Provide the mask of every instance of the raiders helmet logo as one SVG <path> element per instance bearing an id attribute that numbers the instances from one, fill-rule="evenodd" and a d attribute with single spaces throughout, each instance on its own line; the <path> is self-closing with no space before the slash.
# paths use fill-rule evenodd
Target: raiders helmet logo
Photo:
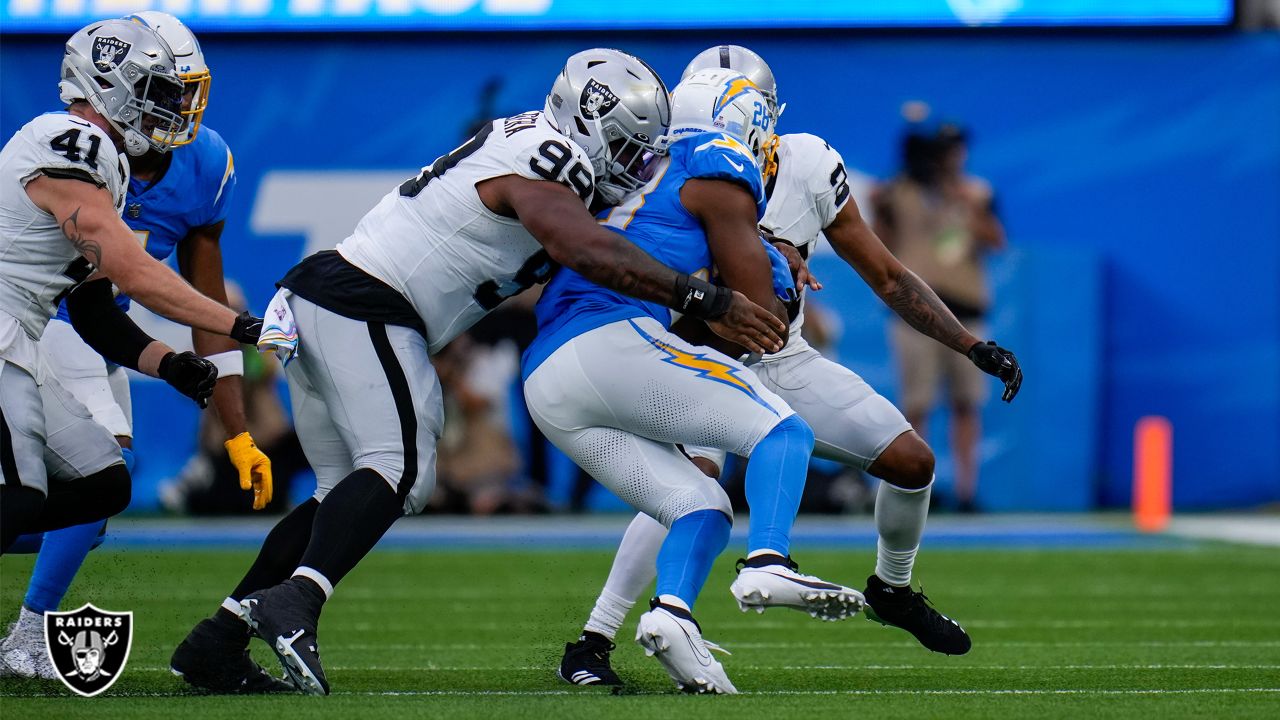
<path id="1" fill-rule="evenodd" d="M 92 60 L 96 68 L 101 72 L 106 73 L 116 68 L 126 55 L 131 47 L 131 43 L 125 42 L 115 37 L 101 36 L 95 38 L 92 50 Z"/>
<path id="2" fill-rule="evenodd" d="M 580 100 L 580 109 L 583 116 L 589 118 L 598 119 L 608 114 L 620 101 L 619 97 L 611 91 L 609 87 L 592 78 L 584 88 Z"/>
<path id="3" fill-rule="evenodd" d="M 91 604 L 87 604 L 71 612 L 46 612 L 45 617 L 45 632 L 47 649 L 51 661 L 62 682 L 75 693 L 87 697 L 98 695 L 108 689 L 118 678 L 125 666 L 131 648 L 133 612 L 102 611 Z"/>

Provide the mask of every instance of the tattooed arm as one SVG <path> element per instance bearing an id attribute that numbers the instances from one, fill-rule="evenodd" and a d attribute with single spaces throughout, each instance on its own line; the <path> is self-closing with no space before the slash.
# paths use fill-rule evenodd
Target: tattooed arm
<path id="1" fill-rule="evenodd" d="M 38 207 L 54 216 L 67 238 L 79 253 L 130 297 L 157 313 L 184 325 L 224 335 L 230 332 L 236 321 L 235 312 L 196 291 L 179 276 L 145 252 L 133 232 L 118 215 L 107 191 L 91 183 L 76 179 L 40 176 L 27 183 L 26 193 Z"/>
<path id="2" fill-rule="evenodd" d="M 965 329 L 929 286 L 901 263 L 863 221 L 855 202 L 851 197 L 824 233 L 839 256 L 852 266 L 885 304 L 914 329 L 963 354 L 967 353 L 979 340 Z"/>
<path id="3" fill-rule="evenodd" d="M 514 175 L 507 175 L 485 181 L 476 186 L 482 201 L 494 212 L 518 219 L 556 262 L 579 273 L 592 282 L 633 297 L 676 308 L 684 295 L 676 290 L 678 274 L 620 235 L 599 225 L 572 190 L 556 182 L 537 181 Z M 740 292 L 733 292 L 724 309 L 708 323 L 716 333 L 754 352 L 771 352 L 781 349 L 787 326 L 769 311 L 752 302 Z"/>

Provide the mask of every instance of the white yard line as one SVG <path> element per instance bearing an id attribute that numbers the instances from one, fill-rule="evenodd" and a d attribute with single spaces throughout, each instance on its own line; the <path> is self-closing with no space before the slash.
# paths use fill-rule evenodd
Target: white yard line
<path id="1" fill-rule="evenodd" d="M 1175 516 L 1170 523 L 1169 534 L 1190 538 L 1226 541 L 1267 546 L 1280 546 L 1280 516 L 1263 514 L 1249 515 L 1187 515 Z"/>
<path id="2" fill-rule="evenodd" d="M 1280 670 L 1280 665 L 1274 664 L 1150 664 L 1144 665 L 1106 664 L 1024 665 L 932 665 L 908 664 L 833 664 L 811 665 L 735 665 L 731 669 L 738 670 L 834 671 L 897 671 L 901 670 L 956 671 L 1054 671 L 1143 670 L 1157 671 L 1176 670 Z M 327 667 L 328 671 L 472 672 L 529 671 L 550 672 L 554 669 L 551 665 L 487 666 L 429 665 L 343 665 Z M 130 667 L 129 672 L 171 673 L 169 667 L 153 666 Z"/>

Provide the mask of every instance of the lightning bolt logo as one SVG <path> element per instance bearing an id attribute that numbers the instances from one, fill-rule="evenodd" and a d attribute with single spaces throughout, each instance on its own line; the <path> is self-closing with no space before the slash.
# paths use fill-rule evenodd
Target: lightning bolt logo
<path id="1" fill-rule="evenodd" d="M 751 159 L 753 164 L 755 164 L 754 156 L 748 148 L 740 142 L 729 136 L 723 135 L 695 147 L 695 153 L 711 147 L 718 147 L 727 149 L 740 154 Z"/>
<path id="2" fill-rule="evenodd" d="M 739 77 L 729 81 L 726 85 L 724 90 L 714 105 L 712 117 L 716 117 L 731 102 L 738 97 L 750 90 L 758 90 L 757 86 L 750 80 L 744 77 Z"/>
<path id="3" fill-rule="evenodd" d="M 646 341 L 665 355 L 663 361 L 674 366 L 693 371 L 700 377 L 724 384 L 737 389 L 777 415 L 777 411 L 761 398 L 751 385 L 738 376 L 738 368 L 708 357 L 701 353 L 691 353 L 649 335 L 633 321 L 629 321 L 632 326 Z"/>

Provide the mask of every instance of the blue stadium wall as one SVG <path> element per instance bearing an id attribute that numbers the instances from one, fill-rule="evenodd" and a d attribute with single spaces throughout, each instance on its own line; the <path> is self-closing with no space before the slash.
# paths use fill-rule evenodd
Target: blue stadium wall
<path id="1" fill-rule="evenodd" d="M 707 45 L 728 41 L 751 45 L 771 62 L 787 105 L 781 129 L 822 134 L 851 165 L 878 178 L 894 173 L 902 101 L 919 98 L 974 128 L 971 168 L 995 185 L 1013 251 L 991 264 L 998 299 L 991 332 L 1022 357 L 1028 380 L 1016 404 L 987 406 L 981 499 L 991 509 L 1072 510 L 1125 505 L 1130 495 L 1132 425 L 1144 414 L 1167 415 L 1175 431 L 1175 503 L 1182 509 L 1256 505 L 1280 500 L 1280 84 L 1280 37 L 1273 35 L 1030 35 L 634 34 L 615 37 L 592 35 L 206 35 L 203 45 L 214 69 L 213 105 L 206 119 L 234 148 L 240 185 L 224 240 L 228 271 L 261 309 L 278 277 L 306 250 L 333 243 L 385 188 L 454 146 L 476 116 L 537 108 L 565 55 L 592 44 L 616 45 L 642 55 L 673 83 L 687 58 Z M 884 334 L 885 311 L 849 270 L 827 255 L 816 262 L 829 287 L 819 297 L 843 315 L 839 356 L 892 398 L 897 392 Z M 0 130 L 6 138 L 37 112 L 55 108 L 59 38 L 5 35 L 0 43 Z M 142 465 L 134 507 L 155 506 L 155 483 L 190 451 L 194 412 L 164 388 L 140 384 L 136 391 Z M 942 425 L 933 426 L 942 484 L 951 476 Z M 502 82 L 486 108 L 479 88 L 494 77 Z"/>

